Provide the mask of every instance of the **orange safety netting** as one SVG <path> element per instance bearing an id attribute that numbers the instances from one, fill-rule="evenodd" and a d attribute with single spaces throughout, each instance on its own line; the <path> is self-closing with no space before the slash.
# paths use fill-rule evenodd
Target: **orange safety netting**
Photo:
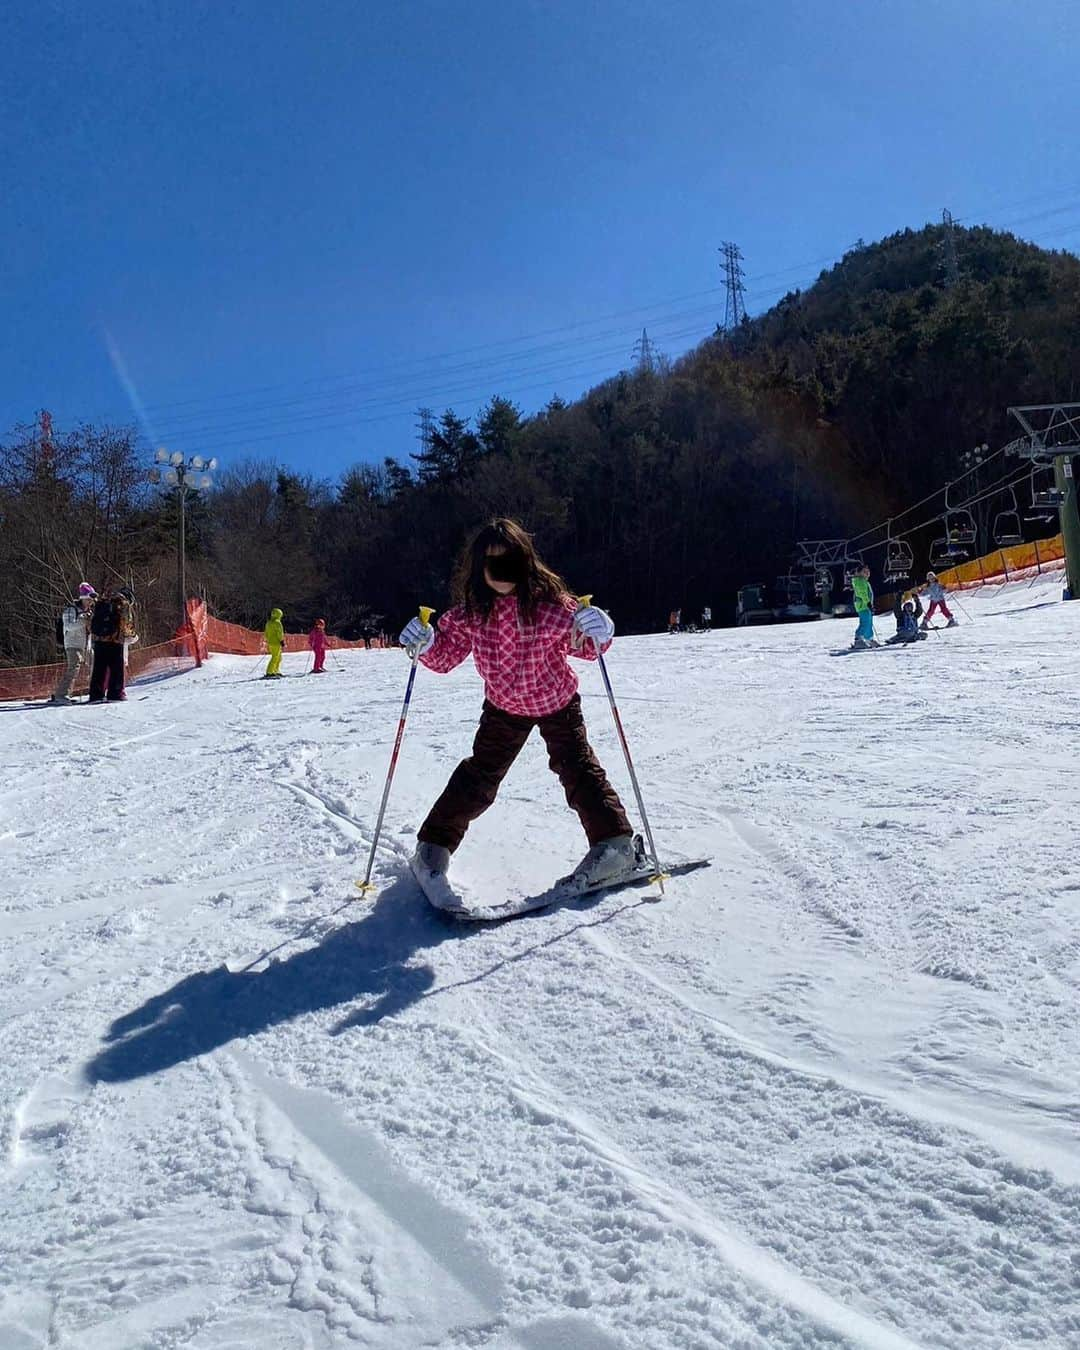
<path id="1" fill-rule="evenodd" d="M 194 669 L 197 663 L 193 644 L 189 636 L 179 635 L 174 640 L 146 647 L 136 644 L 128 647 L 127 682 L 135 683 L 142 679 Z M 48 698 L 58 684 L 65 668 L 64 661 L 45 665 L 0 670 L 0 701 L 20 699 L 28 700 Z M 93 656 L 88 654 L 78 674 L 72 692 L 76 694 L 87 692 Z"/>
<path id="2" fill-rule="evenodd" d="M 1059 534 L 1051 538 L 1005 548 L 938 573 L 939 580 L 947 587 L 960 590 L 976 589 L 982 585 L 1024 580 L 1048 570 L 1060 570 L 1065 556 L 1063 536 Z"/>
<path id="3" fill-rule="evenodd" d="M 214 653 L 260 656 L 267 653 L 263 633 L 218 619 L 209 614 L 203 600 L 191 599 L 188 603 L 188 625 L 170 641 L 147 647 L 136 644 L 129 647 L 127 681 L 131 683 L 168 673 L 179 673 L 193 669 Z M 47 699 L 59 683 L 65 667 L 63 661 L 38 666 L 0 669 L 0 701 Z M 331 649 L 382 647 L 389 644 L 378 638 L 364 641 L 348 641 L 328 635 L 327 646 Z M 72 694 L 86 693 L 89 685 L 91 658 L 88 654 L 76 679 Z M 286 634 L 284 651 L 291 652 L 308 651 L 307 634 Z"/>
<path id="4" fill-rule="evenodd" d="M 200 660 L 214 653 L 246 655 L 267 655 L 267 649 L 263 633 L 221 620 L 209 613 L 203 600 L 189 599 L 188 604 L 189 622 L 198 642 Z M 346 640 L 327 634 L 327 648 L 334 650 L 345 649 L 378 648 L 388 645 L 379 638 L 372 638 L 370 642 Z M 285 633 L 284 652 L 309 651 L 308 634 Z"/>

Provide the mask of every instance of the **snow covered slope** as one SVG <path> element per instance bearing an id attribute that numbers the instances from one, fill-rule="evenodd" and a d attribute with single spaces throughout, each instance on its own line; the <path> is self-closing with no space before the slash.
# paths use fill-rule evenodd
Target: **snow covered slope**
<path id="1" fill-rule="evenodd" d="M 401 653 L 341 653 L 327 676 L 258 682 L 260 662 L 219 656 L 197 674 L 147 685 L 127 706 L 0 710 L 0 1169 L 0 1346 L 111 1350 L 313 1350 L 341 1346 L 589 1350 L 731 1347 L 1076 1347 L 1080 1342 L 1080 1070 L 1077 1052 L 1080 879 L 1075 843 L 1080 605 L 1060 605 L 1058 580 L 962 601 L 974 621 L 908 649 L 830 660 L 854 622 L 618 640 L 609 664 L 661 847 L 715 863 L 674 883 L 662 903 L 632 892 L 479 930 L 430 911 L 403 867 L 416 825 L 473 735 L 481 695 L 473 670 L 419 676 L 373 902 L 357 895 L 407 670 Z M 511 883 L 541 888 L 585 847 L 535 737 L 456 859 L 472 886 L 495 902 Z M 580 672 L 590 732 L 614 779 L 631 799 L 597 671 Z"/>

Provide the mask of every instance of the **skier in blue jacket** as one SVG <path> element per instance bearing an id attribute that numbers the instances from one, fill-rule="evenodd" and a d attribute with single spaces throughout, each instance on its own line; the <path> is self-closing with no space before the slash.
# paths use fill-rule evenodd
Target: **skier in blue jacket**
<path id="1" fill-rule="evenodd" d="M 886 640 L 889 645 L 925 640 L 927 634 L 920 629 L 918 621 L 923 612 L 920 598 L 916 592 L 906 598 L 898 591 L 894 600 L 893 611 L 897 626 L 896 635 Z"/>

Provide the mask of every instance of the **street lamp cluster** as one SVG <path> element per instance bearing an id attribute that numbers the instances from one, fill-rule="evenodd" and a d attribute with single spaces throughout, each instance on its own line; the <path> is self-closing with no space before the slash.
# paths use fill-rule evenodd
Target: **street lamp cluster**
<path id="1" fill-rule="evenodd" d="M 218 467 L 217 458 L 204 460 L 202 456 L 194 455 L 188 458 L 180 451 L 170 452 L 162 446 L 156 451 L 155 459 L 158 465 L 167 465 L 164 469 L 153 467 L 147 472 L 150 482 L 157 484 L 163 483 L 169 486 L 183 486 L 189 490 L 206 490 L 212 486 L 212 478 L 208 475 Z"/>
<path id="2" fill-rule="evenodd" d="M 170 452 L 162 446 L 155 453 L 156 464 L 148 470 L 147 477 L 151 483 L 177 489 L 178 501 L 177 569 L 178 599 L 181 626 L 187 626 L 186 566 L 186 505 L 187 493 L 209 490 L 213 484 L 212 473 L 219 466 L 216 458 L 205 459 L 199 455 L 186 456 L 180 451 Z"/>
<path id="3" fill-rule="evenodd" d="M 983 443 L 970 449 L 961 451 L 960 456 L 961 463 L 966 471 L 977 470 L 982 464 L 984 459 L 988 456 L 990 447 L 988 443 Z"/>
<path id="4" fill-rule="evenodd" d="M 986 499 L 978 500 L 980 485 L 980 471 L 990 452 L 989 443 L 983 443 L 961 451 L 959 457 L 961 465 L 966 475 L 973 475 L 973 489 L 965 495 L 970 499 L 974 498 L 974 515 L 977 521 L 978 540 L 986 537 L 989 520 L 989 505 Z"/>

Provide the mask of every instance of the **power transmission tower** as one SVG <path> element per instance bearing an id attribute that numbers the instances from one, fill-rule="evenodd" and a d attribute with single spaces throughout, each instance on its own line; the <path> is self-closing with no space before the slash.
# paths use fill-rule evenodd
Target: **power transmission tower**
<path id="1" fill-rule="evenodd" d="M 956 285 L 960 279 L 960 274 L 957 256 L 954 227 L 954 219 L 946 208 L 943 212 L 943 237 L 941 245 L 942 264 L 946 289 Z"/>
<path id="2" fill-rule="evenodd" d="M 643 328 L 641 337 L 634 345 L 633 353 L 636 373 L 655 373 L 659 357 L 654 344 L 647 335 L 647 331 Z"/>
<path id="3" fill-rule="evenodd" d="M 720 250 L 723 254 L 723 267 L 725 275 L 726 297 L 723 330 L 730 334 L 746 319 L 744 275 L 741 265 L 742 255 L 737 245 L 726 241 Z"/>
<path id="4" fill-rule="evenodd" d="M 429 453 L 432 447 L 436 421 L 433 411 L 426 407 L 422 407 L 417 410 L 418 418 L 417 427 L 418 438 L 421 446 L 421 454 Z"/>

